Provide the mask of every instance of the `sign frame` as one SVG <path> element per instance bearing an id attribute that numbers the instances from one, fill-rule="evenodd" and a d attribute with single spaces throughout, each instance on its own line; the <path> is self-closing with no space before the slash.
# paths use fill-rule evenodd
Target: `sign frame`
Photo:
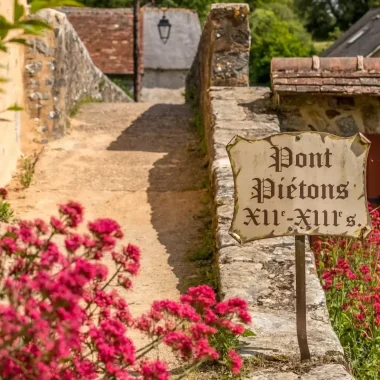
<path id="1" fill-rule="evenodd" d="M 366 182 L 367 164 L 368 156 L 371 143 L 365 136 L 359 133 L 349 137 L 344 137 L 336 136 L 331 133 L 306 131 L 304 132 L 283 132 L 272 134 L 263 138 L 249 139 L 239 136 L 235 136 L 228 144 L 226 148 L 231 165 L 234 182 L 234 212 L 231 227 L 229 230 L 230 235 L 241 244 L 247 243 L 252 241 L 283 236 L 294 236 L 298 235 L 313 236 L 329 236 L 352 237 L 365 237 L 371 232 L 371 221 L 367 206 L 368 202 L 367 195 L 367 186 Z M 365 224 L 359 228 L 360 232 L 355 235 L 344 233 L 325 233 L 313 230 L 309 231 L 292 230 L 279 234 L 265 234 L 251 238 L 246 238 L 242 232 L 238 229 L 235 226 L 239 208 L 239 193 L 237 183 L 237 178 L 240 172 L 235 163 L 231 152 L 232 148 L 236 146 L 241 140 L 251 143 L 263 141 L 267 141 L 272 144 L 271 139 L 276 136 L 280 136 L 282 135 L 292 136 L 298 140 L 307 135 L 319 136 L 324 143 L 326 137 L 332 140 L 344 140 L 348 142 L 362 144 L 365 148 L 365 155 L 363 161 L 363 205 L 366 209 L 366 219 Z"/>

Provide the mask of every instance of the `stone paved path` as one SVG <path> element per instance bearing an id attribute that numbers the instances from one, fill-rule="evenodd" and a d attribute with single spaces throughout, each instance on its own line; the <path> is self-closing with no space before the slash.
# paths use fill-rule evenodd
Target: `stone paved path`
<path id="1" fill-rule="evenodd" d="M 125 295 L 134 313 L 144 312 L 153 299 L 176 298 L 195 274 L 195 269 L 187 259 L 187 252 L 197 241 L 201 224 L 194 216 L 199 213 L 204 190 L 200 188 L 205 175 L 200 154 L 194 149 L 197 145 L 194 133 L 188 124 L 192 114 L 186 105 L 141 104 L 92 104 L 85 106 L 73 121 L 73 130 L 70 135 L 47 145 L 38 162 L 32 184 L 27 190 L 12 193 L 11 202 L 20 218 L 48 217 L 56 213 L 56 204 L 72 199 L 79 201 L 85 206 L 87 219 L 91 220 L 100 217 L 112 217 L 121 224 L 126 235 L 126 241 L 140 245 L 142 252 L 142 268 L 140 276 L 134 280 L 134 291 Z"/>

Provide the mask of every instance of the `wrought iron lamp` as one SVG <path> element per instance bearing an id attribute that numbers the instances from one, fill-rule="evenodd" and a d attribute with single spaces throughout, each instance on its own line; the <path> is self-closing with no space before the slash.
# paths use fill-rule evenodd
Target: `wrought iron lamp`
<path id="1" fill-rule="evenodd" d="M 157 26 L 159 26 L 158 27 L 160 38 L 163 42 L 165 44 L 166 44 L 170 36 L 170 33 L 172 25 L 171 25 L 169 21 L 166 17 L 165 14 L 165 10 L 163 16 L 160 20 Z"/>

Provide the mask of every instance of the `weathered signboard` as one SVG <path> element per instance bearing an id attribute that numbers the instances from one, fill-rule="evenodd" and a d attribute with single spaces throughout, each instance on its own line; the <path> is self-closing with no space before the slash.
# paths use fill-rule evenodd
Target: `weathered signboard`
<path id="1" fill-rule="evenodd" d="M 233 171 L 235 184 L 235 211 L 230 233 L 242 243 L 258 239 L 288 235 L 340 235 L 357 237 L 370 232 L 370 218 L 368 213 L 365 186 L 366 178 L 365 174 L 366 162 L 370 143 L 361 133 L 345 139 L 330 134 L 313 132 L 303 132 L 301 133 L 282 133 L 258 140 L 247 140 L 237 136 L 227 147 Z"/>

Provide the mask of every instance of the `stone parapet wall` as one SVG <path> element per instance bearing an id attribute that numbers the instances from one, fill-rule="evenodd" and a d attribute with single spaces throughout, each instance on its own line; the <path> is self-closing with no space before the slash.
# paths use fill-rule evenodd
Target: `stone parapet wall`
<path id="1" fill-rule="evenodd" d="M 196 56 L 186 80 L 186 96 L 187 100 L 196 106 L 206 133 L 211 131 L 207 126 L 209 121 L 206 115 L 210 114 L 210 105 L 208 92 L 211 86 L 247 87 L 249 84 L 249 59 L 250 43 L 251 37 L 249 23 L 249 8 L 248 4 L 239 3 L 235 4 L 213 4 L 210 12 L 204 25 Z M 212 145 L 209 144 L 211 140 L 211 135 L 205 136 L 208 144 L 208 150 L 212 149 Z"/>
<path id="2" fill-rule="evenodd" d="M 226 151 L 226 146 L 234 136 L 238 135 L 249 139 L 263 137 L 280 132 L 280 121 L 272 106 L 270 90 L 266 88 L 225 88 L 215 87 L 210 89 L 210 105 L 209 124 L 212 148 L 209 153 L 215 207 L 214 224 L 217 253 L 216 259 L 220 278 L 220 293 L 223 298 L 240 297 L 248 302 L 253 321 L 252 328 L 258 336 L 251 338 L 245 338 L 241 353 L 246 356 L 254 356 L 261 355 L 269 360 L 266 368 L 252 374 L 250 380 L 298 379 L 297 366 L 299 355 L 296 331 L 295 296 L 295 249 L 293 236 L 260 240 L 240 246 L 228 233 L 232 220 L 234 205 L 234 185 L 230 163 Z M 307 306 L 308 340 L 313 361 L 311 365 L 303 367 L 304 373 L 301 379 L 318 380 L 347 380 L 352 378 L 345 369 L 344 364 L 343 350 L 330 324 L 325 302 L 325 296 L 317 276 L 312 252 L 308 249 L 306 258 L 307 270 Z M 271 363 L 275 363 L 279 357 L 284 362 L 280 369 L 271 368 Z"/>
<path id="3" fill-rule="evenodd" d="M 269 88 L 248 87 L 249 54 L 250 34 L 248 22 L 248 6 L 243 4 L 219 4 L 213 6 L 205 25 L 194 64 L 187 79 L 187 98 L 193 103 L 201 120 L 207 143 L 214 199 L 214 233 L 216 245 L 216 265 L 219 272 L 219 286 L 221 298 L 240 297 L 248 302 L 253 321 L 252 328 L 258 336 L 244 339 L 241 353 L 246 356 L 260 356 L 267 361 L 262 369 L 255 370 L 250 376 L 250 380 L 295 380 L 300 378 L 310 380 L 353 380 L 346 369 L 343 350 L 338 339 L 331 326 L 326 306 L 325 297 L 317 275 L 312 251 L 307 250 L 306 269 L 308 338 L 312 359 L 310 363 L 301 365 L 296 330 L 295 291 L 295 242 L 293 236 L 260 240 L 242 246 L 228 234 L 234 211 L 234 183 L 226 146 L 237 135 L 248 139 L 261 138 L 288 129 L 284 115 L 279 113 Z"/>
<path id="4" fill-rule="evenodd" d="M 187 79 L 187 87 L 193 98 L 196 103 L 201 103 L 205 93 L 212 86 L 231 86 L 235 87 L 240 86 L 246 87 L 249 83 L 249 68 L 250 32 L 248 15 L 249 13 L 249 5 L 240 3 L 236 4 L 213 4 L 211 10 L 205 23 L 197 53 Z"/>
<path id="5" fill-rule="evenodd" d="M 82 42 L 72 26 L 68 21 L 65 14 L 52 10 L 46 10 L 39 13 L 38 17 L 43 19 L 52 25 L 52 30 L 45 32 L 42 36 L 29 38 L 25 61 L 25 71 L 24 75 L 25 85 L 26 109 L 33 121 L 38 142 L 46 143 L 50 138 L 57 138 L 65 134 L 68 128 L 70 114 L 84 101 L 121 102 L 127 102 L 132 101 L 123 91 L 112 82 L 95 66 Z"/>

